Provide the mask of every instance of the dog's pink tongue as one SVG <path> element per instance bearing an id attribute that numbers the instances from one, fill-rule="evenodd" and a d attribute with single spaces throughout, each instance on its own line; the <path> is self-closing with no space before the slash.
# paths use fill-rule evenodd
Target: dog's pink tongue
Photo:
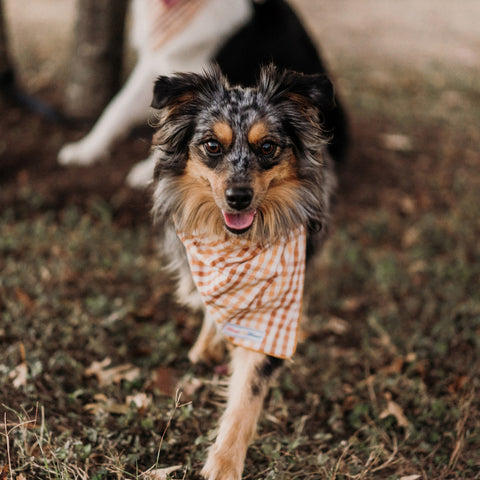
<path id="1" fill-rule="evenodd" d="M 255 214 L 255 210 L 250 212 L 242 213 L 231 213 L 223 212 L 224 220 L 227 226 L 232 229 L 237 230 L 241 230 L 250 227 L 253 222 Z"/>

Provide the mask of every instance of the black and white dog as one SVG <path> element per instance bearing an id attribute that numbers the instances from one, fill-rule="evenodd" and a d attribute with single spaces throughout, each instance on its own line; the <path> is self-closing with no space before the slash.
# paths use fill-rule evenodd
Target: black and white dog
<path id="1" fill-rule="evenodd" d="M 214 59 L 232 84 L 252 85 L 258 77 L 260 66 L 273 63 L 280 69 L 288 69 L 308 74 L 323 73 L 325 69 L 316 49 L 301 23 L 287 3 L 281 0 L 133 0 L 131 41 L 138 52 L 138 60 L 125 85 L 106 108 L 90 132 L 78 142 L 67 144 L 59 151 L 58 160 L 61 165 L 89 165 L 107 158 L 116 142 L 127 135 L 133 127 L 146 124 L 151 114 L 149 107 L 152 96 L 152 87 L 157 76 L 185 71 L 200 72 Z M 346 131 L 344 116 L 337 99 L 337 107 L 327 119 L 326 129 L 335 129 L 335 137 L 330 148 L 339 159 L 344 153 Z M 134 166 L 127 178 L 127 182 L 131 187 L 143 188 L 152 181 L 154 160 L 150 157 Z M 160 48 L 155 45 L 155 28 L 164 22 L 178 22 L 177 27 Z M 185 8 L 180 4 L 189 2 L 198 3 L 195 13 L 182 25 L 182 11 L 175 17 L 175 8 Z M 159 2 L 170 5 L 169 17 L 165 19 L 165 11 L 155 7 Z"/>

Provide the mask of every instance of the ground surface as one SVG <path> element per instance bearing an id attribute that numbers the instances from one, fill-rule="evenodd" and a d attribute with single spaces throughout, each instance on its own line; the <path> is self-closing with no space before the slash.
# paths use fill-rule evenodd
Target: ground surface
<path id="1" fill-rule="evenodd" d="M 480 479 L 480 338 L 480 156 L 479 1 L 369 0 L 361 1 L 295 0 L 295 4 L 322 47 L 350 114 L 353 136 L 350 160 L 341 179 L 334 231 L 308 277 L 306 310 L 310 318 L 305 339 L 292 365 L 286 369 L 268 399 L 255 442 L 248 452 L 245 479 Z M 172 303 L 170 282 L 161 271 L 148 216 L 149 198 L 122 185 L 129 167 L 148 153 L 148 131 L 136 133 L 116 149 L 108 163 L 84 169 L 57 167 L 55 156 L 63 142 L 80 137 L 83 129 L 52 123 L 24 109 L 2 101 L 0 129 L 0 479 L 137 478 L 148 469 L 179 466 L 171 478 L 196 479 L 221 408 L 214 390 L 226 381 L 225 368 L 190 367 L 185 356 L 196 335 L 198 320 Z M 74 3 L 63 0 L 32 0 L 26 10 L 22 2 L 6 1 L 21 85 L 29 92 L 60 108 Z M 183 383 L 181 399 L 175 403 L 177 382 Z"/>

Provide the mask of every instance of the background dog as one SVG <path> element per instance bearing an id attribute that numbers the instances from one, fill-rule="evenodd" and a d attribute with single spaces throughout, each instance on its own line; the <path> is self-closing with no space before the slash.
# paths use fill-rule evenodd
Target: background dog
<path id="1" fill-rule="evenodd" d="M 127 82 L 106 108 L 88 135 L 77 142 L 65 145 L 58 154 L 58 162 L 64 165 L 88 165 L 107 158 L 113 145 L 137 125 L 146 124 L 150 113 L 151 89 L 157 75 L 184 71 L 199 72 L 215 59 L 232 83 L 252 84 L 258 75 L 259 65 L 272 62 L 281 67 L 308 73 L 322 72 L 324 68 L 312 43 L 300 22 L 287 4 L 282 0 L 267 0 L 261 3 L 250 0 L 195 0 L 201 3 L 186 25 L 181 25 L 158 47 L 155 30 L 170 18 L 165 19 L 165 13 L 154 6 L 161 0 L 134 0 L 132 4 L 133 21 L 131 35 L 132 42 L 138 53 L 138 61 Z M 152 179 L 154 160 L 149 158 L 134 167 L 127 178 L 127 183 L 134 187 L 145 187 Z M 336 126 L 336 138 L 331 148 L 336 150 L 337 157 L 341 156 L 344 143 L 344 122 L 342 110 L 337 108 L 335 115 L 339 118 L 329 118 L 327 128 Z"/>

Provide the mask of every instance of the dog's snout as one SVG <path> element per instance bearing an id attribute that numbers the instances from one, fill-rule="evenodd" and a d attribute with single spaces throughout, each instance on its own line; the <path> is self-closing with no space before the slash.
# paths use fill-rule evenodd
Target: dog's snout
<path id="1" fill-rule="evenodd" d="M 253 189 L 246 187 L 230 187 L 225 192 L 226 199 L 229 206 L 237 210 L 242 210 L 247 208 L 250 204 L 252 200 L 253 196 Z"/>

